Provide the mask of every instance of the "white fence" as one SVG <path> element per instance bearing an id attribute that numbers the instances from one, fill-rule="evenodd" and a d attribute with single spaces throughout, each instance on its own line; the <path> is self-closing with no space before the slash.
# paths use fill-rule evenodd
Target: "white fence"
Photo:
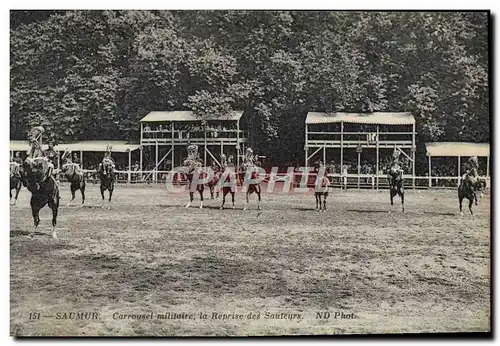
<path id="1" fill-rule="evenodd" d="M 387 175 L 353 174 L 342 175 L 340 174 L 328 174 L 332 187 L 347 189 L 386 189 L 389 187 L 387 179 Z M 456 176 L 450 177 L 436 177 L 404 175 L 405 183 L 405 188 L 424 189 L 432 188 L 439 189 L 447 189 L 456 188 L 459 184 L 461 178 Z M 132 184 L 158 184 L 165 183 L 170 171 L 115 171 L 117 183 Z M 86 181 L 90 183 L 99 183 L 98 173 L 94 170 L 84 170 Z M 303 173 L 299 172 L 294 172 L 292 183 L 293 187 L 298 187 L 301 181 Z M 187 183 L 185 176 L 177 173 L 174 177 L 174 183 L 181 185 Z M 309 173 L 307 183 L 311 187 L 315 185 L 316 173 Z M 279 173 L 273 178 L 277 183 L 287 177 L 286 173 Z M 270 181 L 270 173 L 267 173 L 264 182 Z M 490 178 L 486 177 L 488 189 L 490 186 Z M 64 181 L 64 177 L 60 176 L 60 180 Z"/>

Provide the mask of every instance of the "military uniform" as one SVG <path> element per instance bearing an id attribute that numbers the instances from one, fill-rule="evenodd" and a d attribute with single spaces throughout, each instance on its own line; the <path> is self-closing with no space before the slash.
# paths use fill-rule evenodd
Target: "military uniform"
<path id="1" fill-rule="evenodd" d="M 22 165 L 23 163 L 23 161 L 21 157 L 19 155 L 18 157 L 16 152 L 16 155 L 12 160 L 12 162 L 19 163 L 17 164 Z"/>
<path id="2" fill-rule="evenodd" d="M 44 156 L 50 161 L 55 168 L 58 168 L 58 161 L 57 159 L 59 155 L 57 151 L 56 150 L 52 148 L 49 148 L 43 152 Z"/>

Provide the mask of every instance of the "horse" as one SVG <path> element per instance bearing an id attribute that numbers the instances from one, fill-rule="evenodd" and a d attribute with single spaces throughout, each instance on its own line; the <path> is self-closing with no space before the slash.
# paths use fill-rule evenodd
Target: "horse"
<path id="1" fill-rule="evenodd" d="M 469 174 L 465 174 L 458 188 L 458 195 L 459 203 L 460 215 L 463 216 L 462 205 L 463 199 L 466 198 L 469 200 L 469 210 L 472 216 L 474 215 L 472 209 L 473 201 L 477 205 L 486 187 L 486 180 L 482 178 L 470 176 Z"/>
<path id="2" fill-rule="evenodd" d="M 243 210 L 247 210 L 249 202 L 249 195 L 250 195 L 255 192 L 257 194 L 258 198 L 258 210 L 261 210 L 261 188 L 260 183 L 255 183 L 257 184 L 249 184 L 246 193 L 246 204 Z M 260 167 L 260 163 L 256 160 L 255 164 L 244 164 L 244 169 L 242 173 L 243 176 L 246 176 L 247 172 L 251 171 L 250 179 L 257 179 L 258 177 L 258 173 L 256 170 L 257 167 Z"/>
<path id="3" fill-rule="evenodd" d="M 326 200 L 328 196 L 329 191 L 330 181 L 327 173 L 326 171 L 322 178 L 318 175 L 315 186 L 315 190 L 314 192 L 316 203 L 316 211 L 319 212 L 321 211 L 326 212 Z M 323 196 L 323 205 L 321 201 L 321 200 Z"/>
<path id="4" fill-rule="evenodd" d="M 68 202 L 67 206 L 69 207 L 71 203 L 75 198 L 75 191 L 80 190 L 82 198 L 82 206 L 85 201 L 85 190 L 86 184 L 83 172 L 79 168 L 78 164 L 69 162 L 62 166 L 62 170 L 61 170 L 64 175 L 66 179 L 70 184 L 70 188 L 72 196 L 71 200 Z"/>
<path id="5" fill-rule="evenodd" d="M 198 174 L 198 179 L 203 179 L 205 172 L 200 172 L 201 166 L 201 162 L 189 158 L 184 161 L 184 165 L 187 169 L 187 173 L 188 185 L 190 200 L 184 208 L 189 208 L 194 200 L 194 191 L 192 190 L 193 178 L 196 171 Z M 196 184 L 196 191 L 198 191 L 200 196 L 200 204 L 199 208 L 202 209 L 204 200 L 203 196 L 204 188 L 204 184 Z"/>
<path id="6" fill-rule="evenodd" d="M 405 209 L 404 208 L 404 186 L 403 171 L 399 165 L 394 165 L 389 169 L 388 176 L 388 180 L 390 188 L 390 196 L 391 206 L 395 205 L 394 204 L 393 199 L 397 194 L 401 198 L 402 212 L 404 213 Z"/>
<path id="7" fill-rule="evenodd" d="M 105 200 L 104 193 L 107 189 L 109 193 L 109 202 L 108 209 L 110 209 L 111 200 L 114 189 L 115 174 L 112 160 L 108 159 L 104 159 L 99 165 L 98 169 L 98 173 L 100 180 L 100 190 L 102 198 L 102 206 L 104 207 Z"/>
<path id="8" fill-rule="evenodd" d="M 34 158 L 28 158 L 24 161 L 23 168 L 23 183 L 32 194 L 30 203 L 34 222 L 34 228 L 31 237 L 33 237 L 40 222 L 39 212 L 47 203 L 52 212 L 52 225 L 53 229 L 52 238 L 57 239 L 56 227 L 60 196 L 59 195 L 59 187 L 52 175 L 53 167 L 45 157 L 36 157 Z"/>
<path id="9" fill-rule="evenodd" d="M 16 205 L 19 193 L 22 186 L 21 167 L 20 163 L 15 162 L 11 162 L 10 165 L 10 200 L 12 200 L 12 190 L 16 191 L 15 195 L 15 199 L 13 205 Z"/>

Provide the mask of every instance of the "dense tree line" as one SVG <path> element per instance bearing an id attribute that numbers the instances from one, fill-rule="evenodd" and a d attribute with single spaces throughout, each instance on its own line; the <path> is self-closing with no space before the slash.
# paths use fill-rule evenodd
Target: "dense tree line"
<path id="1" fill-rule="evenodd" d="M 367 103 L 375 111 L 412 111 L 417 120 L 419 141 L 489 141 L 488 36 L 488 15 L 480 12 L 338 12 L 316 11 L 52 11 L 11 11 L 10 110 L 11 138 L 25 138 L 29 126 L 41 123 L 56 140 L 115 139 L 138 139 L 138 120 L 151 110 L 193 110 L 201 117 L 210 114 L 224 114 L 232 110 L 244 110 L 251 129 L 251 140 L 259 145 L 259 150 L 277 162 L 287 162 L 297 157 L 303 157 L 304 119 L 307 111 L 366 111 Z"/>

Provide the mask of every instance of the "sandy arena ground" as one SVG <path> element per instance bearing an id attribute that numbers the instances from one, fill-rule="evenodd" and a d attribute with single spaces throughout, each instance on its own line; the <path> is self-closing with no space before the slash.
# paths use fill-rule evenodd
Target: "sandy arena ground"
<path id="1" fill-rule="evenodd" d="M 402 214 L 398 205 L 390 214 L 389 191 L 353 190 L 336 190 L 329 195 L 327 213 L 314 212 L 314 196 L 309 194 L 263 194 L 263 213 L 256 211 L 255 195 L 251 197 L 250 210 L 243 212 L 244 196 L 237 194 L 236 209 L 219 210 L 220 200 L 206 200 L 205 208 L 200 210 L 198 197 L 190 209 L 184 208 L 188 196 L 167 193 L 163 186 L 117 186 L 111 210 L 101 208 L 98 186 L 88 185 L 86 207 L 79 208 L 80 197 L 68 208 L 69 186 L 62 186 L 57 241 L 51 238 L 51 212 L 47 207 L 42 210 L 40 231 L 32 240 L 26 236 L 33 229 L 28 192 L 23 188 L 18 202 L 10 213 L 11 334 L 26 336 L 77 336 L 270 335 L 306 335 L 313 334 L 490 331 L 490 197 L 486 195 L 474 209 L 476 217 L 459 217 L 456 191 L 406 191 L 406 213 Z M 193 319 L 158 319 L 158 314 L 193 314 Z M 69 312 L 94 312 L 98 314 L 78 315 L 81 319 L 70 319 Z M 284 313 L 294 319 L 275 319 L 265 318 L 277 313 Z M 317 318 L 319 313 L 330 312 L 331 318 Z M 213 314 L 228 314 L 215 319 Z M 144 315 L 142 320 L 136 320 L 137 314 Z"/>

